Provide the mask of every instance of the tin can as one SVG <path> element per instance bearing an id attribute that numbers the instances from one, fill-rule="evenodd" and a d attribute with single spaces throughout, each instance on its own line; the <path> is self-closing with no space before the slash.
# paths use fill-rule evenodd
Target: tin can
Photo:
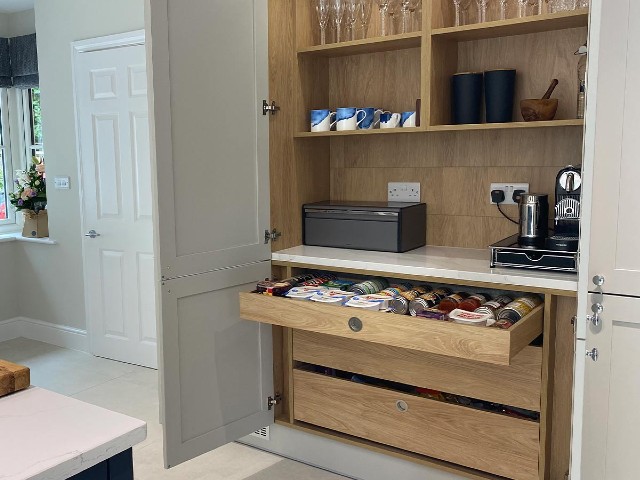
<path id="1" fill-rule="evenodd" d="M 323 286 L 324 286 L 331 289 L 347 290 L 354 285 L 354 282 L 353 282 L 346 280 L 336 279 L 332 279 L 323 284 Z"/>
<path id="2" fill-rule="evenodd" d="M 439 288 L 420 296 L 411 301 L 409 305 L 409 313 L 413 316 L 419 316 L 420 312 L 428 308 L 432 308 L 439 304 L 446 296 L 452 293 L 448 288 Z"/>
<path id="3" fill-rule="evenodd" d="M 501 320 L 508 320 L 512 325 L 516 323 L 538 306 L 542 304 L 542 300 L 540 297 L 531 295 L 519 298 L 510 303 L 500 311 L 497 318 L 498 322 Z"/>
<path id="4" fill-rule="evenodd" d="M 353 292 L 359 295 L 375 294 L 390 286 L 386 279 L 380 277 L 367 280 L 360 283 L 356 284 L 349 288 L 349 291 Z"/>
<path id="5" fill-rule="evenodd" d="M 465 292 L 458 292 L 449 295 L 442 300 L 438 305 L 438 309 L 441 310 L 448 312 L 460 307 L 459 306 L 465 299 L 469 297 L 469 294 Z"/>
<path id="6" fill-rule="evenodd" d="M 505 295 L 501 295 L 493 300 L 487 302 L 478 308 L 473 311 L 479 313 L 486 314 L 490 314 L 492 320 L 496 320 L 500 310 L 505 306 L 514 300 L 510 297 Z"/>
<path id="7" fill-rule="evenodd" d="M 421 295 L 428 293 L 432 288 L 429 286 L 419 286 L 411 289 L 405 292 L 401 292 L 400 295 L 391 300 L 389 304 L 389 310 L 394 313 L 399 314 L 406 315 L 409 311 L 409 305 L 411 301 L 417 298 Z"/>
<path id="8" fill-rule="evenodd" d="M 462 301 L 457 308 L 467 311 L 472 312 L 479 307 L 487 302 L 491 299 L 487 294 L 472 294 L 467 298 Z"/>

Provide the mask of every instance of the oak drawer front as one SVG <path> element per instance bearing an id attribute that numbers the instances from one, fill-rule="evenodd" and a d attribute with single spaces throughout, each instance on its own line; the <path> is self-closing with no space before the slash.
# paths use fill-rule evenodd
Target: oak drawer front
<path id="1" fill-rule="evenodd" d="M 406 384 L 424 387 L 534 411 L 540 411 L 541 376 L 542 366 L 542 348 L 527 346 L 511 360 L 511 365 L 504 366 L 430 354 L 429 353 L 299 330 L 293 330 L 293 360 L 328 367 Z"/>
<path id="2" fill-rule="evenodd" d="M 507 331 L 495 328 L 478 327 L 381 312 L 373 312 L 355 308 L 328 305 L 307 301 L 300 301 L 251 293 L 240 293 L 240 315 L 243 319 L 320 333 L 460 358 L 503 365 L 509 365 L 511 359 L 533 340 L 543 332 L 543 305 L 537 308 Z M 352 318 L 358 319 L 354 326 Z"/>
<path id="3" fill-rule="evenodd" d="M 456 464 L 517 480 L 532 480 L 538 477 L 539 423 L 532 422 L 427 399 L 300 370 L 294 370 L 294 416 L 297 420 Z"/>

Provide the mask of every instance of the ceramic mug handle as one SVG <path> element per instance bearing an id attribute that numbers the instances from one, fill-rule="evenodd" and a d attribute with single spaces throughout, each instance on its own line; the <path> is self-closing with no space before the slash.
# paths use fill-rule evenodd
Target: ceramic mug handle
<path id="1" fill-rule="evenodd" d="M 336 115 L 337 117 L 337 112 L 330 112 L 329 116 L 330 122 L 330 131 L 333 130 L 337 122 Z M 332 118 L 333 118 L 336 120 L 331 121 Z"/>
<path id="2" fill-rule="evenodd" d="M 374 117 L 373 128 L 379 128 L 380 126 L 380 118 L 381 114 L 386 113 L 390 113 L 392 112 L 388 112 L 381 110 L 383 109 L 376 109 L 374 112 Z"/>
<path id="3" fill-rule="evenodd" d="M 359 120 L 357 120 L 357 125 L 360 126 L 360 125 L 364 120 L 366 117 L 366 113 L 364 110 L 360 109 L 359 108 L 356 112 L 356 117 L 357 119 L 358 115 L 362 114 L 362 118 Z"/>

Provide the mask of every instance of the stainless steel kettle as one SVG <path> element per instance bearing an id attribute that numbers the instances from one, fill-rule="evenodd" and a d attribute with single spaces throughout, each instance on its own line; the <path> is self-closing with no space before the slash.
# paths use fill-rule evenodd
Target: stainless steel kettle
<path id="1" fill-rule="evenodd" d="M 520 246 L 542 248 L 545 244 L 545 240 L 548 235 L 549 213 L 549 198 L 548 194 L 541 194 L 525 193 L 520 195 L 519 200 L 519 211 L 520 213 L 518 242 Z"/>

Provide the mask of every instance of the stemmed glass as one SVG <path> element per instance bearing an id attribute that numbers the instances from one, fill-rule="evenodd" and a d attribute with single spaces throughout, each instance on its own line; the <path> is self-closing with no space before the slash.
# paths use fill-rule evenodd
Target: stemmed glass
<path id="1" fill-rule="evenodd" d="M 357 19 L 357 14 L 358 0 L 345 0 L 345 22 L 347 27 L 349 31 L 349 40 L 355 40 L 355 26 Z"/>
<path id="2" fill-rule="evenodd" d="M 381 27 L 381 36 L 386 36 L 388 33 L 388 25 L 389 9 L 391 5 L 391 0 L 377 0 L 380 15 Z"/>
<path id="3" fill-rule="evenodd" d="M 527 5 L 529 1 L 530 0 L 518 0 L 518 18 L 522 18 L 527 16 Z"/>
<path id="4" fill-rule="evenodd" d="M 326 45 L 326 29 L 328 24 L 330 13 L 330 7 L 329 0 L 313 0 L 316 13 L 320 29 L 320 41 L 321 45 Z"/>
<path id="5" fill-rule="evenodd" d="M 455 26 L 460 26 L 466 24 L 467 11 L 470 5 L 471 0 L 452 0 L 455 8 Z"/>
<path id="6" fill-rule="evenodd" d="M 401 0 L 390 0 L 388 14 L 389 20 L 388 24 L 390 28 L 388 34 L 397 34 L 402 27 L 401 22 L 397 20 L 401 15 Z"/>
<path id="7" fill-rule="evenodd" d="M 487 12 L 489 0 L 476 0 L 477 5 L 478 9 L 478 23 L 483 23 L 487 21 Z"/>
<path id="8" fill-rule="evenodd" d="M 373 6 L 373 0 L 357 0 L 357 8 L 356 13 L 357 21 L 362 32 L 362 39 L 366 38 L 370 22 Z"/>
<path id="9" fill-rule="evenodd" d="M 499 0 L 500 12 L 500 20 L 505 20 L 507 17 L 507 12 L 508 4 L 509 0 Z"/>
<path id="10" fill-rule="evenodd" d="M 330 0 L 331 10 L 336 32 L 336 41 L 337 43 L 341 42 L 341 29 L 344 15 L 345 11 L 345 4 L 343 0 Z"/>
<path id="11" fill-rule="evenodd" d="M 410 23 L 411 25 L 412 30 L 418 30 L 418 20 L 416 17 L 416 12 L 421 3 L 421 0 L 409 0 Z"/>

